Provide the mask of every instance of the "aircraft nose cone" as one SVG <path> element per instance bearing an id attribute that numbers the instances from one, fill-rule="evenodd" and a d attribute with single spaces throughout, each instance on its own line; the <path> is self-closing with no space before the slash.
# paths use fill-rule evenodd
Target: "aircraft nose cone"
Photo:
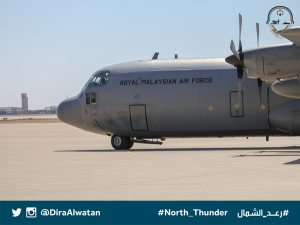
<path id="1" fill-rule="evenodd" d="M 73 98 L 69 98 L 60 103 L 57 110 L 57 115 L 60 121 L 61 121 L 70 125 L 74 126 L 78 128 L 83 129 L 82 117 L 81 112 L 81 106 L 77 98 L 75 97 L 71 97 Z"/>

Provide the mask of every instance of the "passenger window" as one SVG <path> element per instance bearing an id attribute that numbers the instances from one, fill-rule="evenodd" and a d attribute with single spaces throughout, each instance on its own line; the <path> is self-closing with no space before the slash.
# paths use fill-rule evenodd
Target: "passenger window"
<path id="1" fill-rule="evenodd" d="M 97 94 L 95 93 L 91 93 L 91 104 L 96 104 L 96 100 Z"/>
<path id="2" fill-rule="evenodd" d="M 110 72 L 108 71 L 98 71 L 100 72 L 96 72 L 94 76 L 91 80 L 89 84 L 91 86 L 102 86 L 106 85 L 106 84 L 108 81 Z"/>
<path id="3" fill-rule="evenodd" d="M 86 93 L 86 103 L 87 105 L 90 104 L 90 93 Z"/>

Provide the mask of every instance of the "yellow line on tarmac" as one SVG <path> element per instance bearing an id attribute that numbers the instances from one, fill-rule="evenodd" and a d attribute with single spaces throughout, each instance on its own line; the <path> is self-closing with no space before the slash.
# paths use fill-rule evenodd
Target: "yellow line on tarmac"
<path id="1" fill-rule="evenodd" d="M 127 153 L 129 153 L 134 155 L 138 155 L 140 154 L 133 153 L 133 152 L 128 150 Z"/>

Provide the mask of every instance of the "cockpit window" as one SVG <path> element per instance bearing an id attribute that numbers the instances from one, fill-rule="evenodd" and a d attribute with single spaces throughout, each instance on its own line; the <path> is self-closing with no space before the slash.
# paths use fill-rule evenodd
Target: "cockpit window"
<path id="1" fill-rule="evenodd" d="M 86 83 L 85 85 L 88 85 L 93 78 L 94 76 L 94 74 L 93 74 Z"/>
<path id="2" fill-rule="evenodd" d="M 96 72 L 96 74 L 90 79 L 89 86 L 103 86 L 108 82 L 110 71 L 109 71 L 105 70 L 107 71 L 102 71 Z"/>
<path id="3" fill-rule="evenodd" d="M 88 86 L 105 86 L 108 81 L 110 73 L 110 71 L 106 70 L 101 70 L 103 71 L 98 71 L 93 74 L 89 79 L 81 91 L 78 95 L 78 98 L 82 98 L 83 94 L 87 87 Z M 89 104 L 91 103 L 86 103 Z"/>

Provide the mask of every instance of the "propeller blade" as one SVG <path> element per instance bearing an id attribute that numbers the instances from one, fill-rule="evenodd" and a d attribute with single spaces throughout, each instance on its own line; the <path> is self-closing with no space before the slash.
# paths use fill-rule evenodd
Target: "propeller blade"
<path id="1" fill-rule="evenodd" d="M 256 23 L 256 27 L 257 37 L 257 47 L 259 47 L 259 23 Z"/>
<path id="2" fill-rule="evenodd" d="M 233 40 L 231 40 L 230 48 L 232 52 L 235 56 L 236 58 L 240 60 L 239 54 L 238 56 L 236 49 L 235 48 L 235 46 Z"/>
<path id="3" fill-rule="evenodd" d="M 239 66 L 237 67 L 238 83 L 238 100 L 240 106 L 241 92 L 241 86 L 243 74 L 243 68 Z"/>
<path id="4" fill-rule="evenodd" d="M 238 51 L 241 51 L 242 49 L 241 36 L 242 22 L 242 17 L 239 13 L 239 47 Z"/>
<path id="5" fill-rule="evenodd" d="M 260 104 L 259 105 L 261 110 L 262 93 L 262 83 L 261 79 L 257 79 L 259 92 L 259 100 Z"/>

